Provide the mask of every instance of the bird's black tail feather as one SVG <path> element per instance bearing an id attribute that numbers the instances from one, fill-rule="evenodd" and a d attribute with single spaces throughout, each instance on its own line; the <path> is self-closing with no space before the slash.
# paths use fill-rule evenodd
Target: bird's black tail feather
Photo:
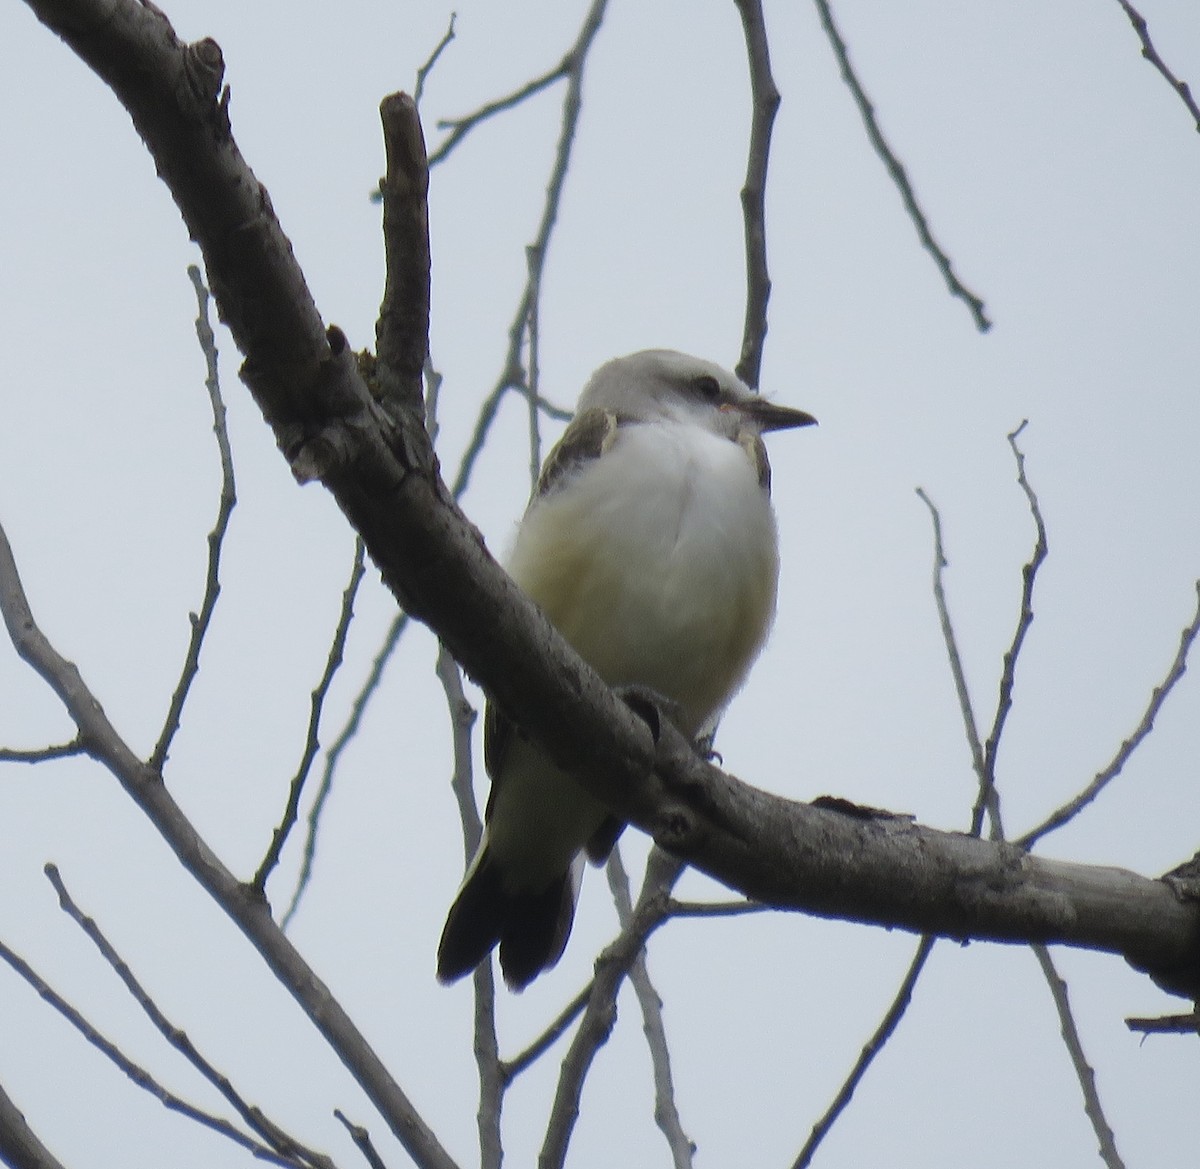
<path id="1" fill-rule="evenodd" d="M 499 942 L 501 966 L 506 983 L 515 990 L 523 989 L 542 971 L 553 966 L 562 955 L 573 922 L 578 878 L 569 870 L 543 890 L 533 893 L 510 893 L 505 890 L 500 867 L 491 859 L 485 846 L 450 910 L 439 945 L 437 975 L 441 982 L 452 982 L 472 971 Z"/>

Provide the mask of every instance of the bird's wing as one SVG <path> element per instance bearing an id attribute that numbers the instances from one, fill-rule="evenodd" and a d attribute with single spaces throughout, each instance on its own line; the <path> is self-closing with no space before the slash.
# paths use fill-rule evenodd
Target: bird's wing
<path id="1" fill-rule="evenodd" d="M 631 420 L 615 412 L 599 409 L 591 409 L 578 414 L 568 426 L 562 437 L 544 461 L 534 497 L 535 501 L 557 490 L 583 467 L 606 452 L 612 444 L 620 427 Z"/>

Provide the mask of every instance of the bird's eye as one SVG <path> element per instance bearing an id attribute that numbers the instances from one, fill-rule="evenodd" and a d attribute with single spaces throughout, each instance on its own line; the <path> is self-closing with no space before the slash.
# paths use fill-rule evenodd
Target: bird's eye
<path id="1" fill-rule="evenodd" d="M 710 374 L 703 374 L 693 378 L 692 387 L 699 399 L 714 403 L 719 401 L 721 397 L 721 387 L 717 378 Z"/>

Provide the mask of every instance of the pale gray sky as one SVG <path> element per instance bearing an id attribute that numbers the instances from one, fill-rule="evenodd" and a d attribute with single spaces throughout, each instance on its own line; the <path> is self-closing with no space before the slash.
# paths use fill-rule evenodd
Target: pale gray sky
<path id="1" fill-rule="evenodd" d="M 1016 836 L 1084 785 L 1133 729 L 1193 610 L 1199 570 L 1200 138 L 1182 103 L 1147 62 L 1119 3 L 874 5 L 846 0 L 835 8 L 855 63 L 940 239 L 996 324 L 985 337 L 947 292 L 866 137 L 810 5 L 767 5 L 781 104 L 767 207 L 774 287 L 762 388 L 819 416 L 819 431 L 779 436 L 772 445 L 784 573 L 775 637 L 721 730 L 725 766 L 754 783 L 802 799 L 829 792 L 955 829 L 967 823 L 974 785 L 929 587 L 932 536 L 918 484 L 941 505 L 950 562 L 946 580 L 972 693 L 987 724 L 1033 532 L 1005 435 L 1018 424 L 1051 537 L 999 772 L 1008 829 Z M 6 361 L 0 448 L 0 510 L 38 618 L 139 752 L 154 744 L 199 602 L 219 474 L 185 268 L 198 257 L 128 118 L 105 88 L 18 2 L 0 9 L 0 329 Z M 742 325 L 741 183 L 748 104 L 740 27 L 730 2 L 614 0 L 588 73 L 579 139 L 543 286 L 543 390 L 568 405 L 591 368 L 615 353 L 666 345 L 734 364 Z M 51 859 L 167 1010 L 249 1096 L 343 1165 L 357 1163 L 332 1108 L 368 1125 L 391 1165 L 406 1162 L 342 1068 L 105 772 L 76 761 L 0 771 L 0 937 L 182 1094 L 215 1103 L 155 1036 L 56 904 L 40 867 Z M 343 764 L 313 887 L 293 933 L 454 1155 L 472 1164 L 475 1098 L 467 985 L 437 987 L 432 954 L 463 863 L 449 784 L 449 737 L 428 634 L 411 631 Z M 232 342 L 219 334 L 240 495 L 225 549 L 224 592 L 167 779 L 214 848 L 241 875 L 256 866 L 284 802 L 350 565 L 351 533 L 319 487 L 297 488 L 237 374 Z M 915 939 L 793 915 L 673 925 L 654 937 L 649 966 L 665 1001 L 682 1117 L 703 1166 L 788 1165 L 894 994 Z M 180 35 L 223 45 L 238 144 L 268 189 L 324 316 L 369 346 L 383 279 L 377 208 L 367 197 L 382 168 L 377 101 L 411 81 L 449 21 L 450 5 L 162 0 Z M 1098 1165 L 1095 1146 L 1039 968 L 1026 950 L 939 945 L 904 1024 L 815 1163 L 828 1167 Z M 451 471 L 500 368 L 560 122 L 560 87 L 472 134 L 433 178 L 434 359 L 442 373 L 442 457 Z M 0 1080 L 63 1161 L 74 1166 L 244 1166 L 245 1156 L 131 1088 L 5 968 L 0 969 Z M 1122 1019 L 1180 1008 L 1116 958 L 1056 951 L 1119 1146 L 1129 1166 L 1187 1166 L 1200 1142 L 1195 1041 L 1133 1038 Z M 1167 702 L 1154 735 L 1094 808 L 1041 846 L 1044 854 L 1158 874 L 1197 851 L 1200 696 L 1190 674 Z M 574 39 L 584 4 L 457 2 L 458 32 L 425 91 L 426 132 L 552 66 Z M 618 1031 L 595 1065 L 570 1165 L 665 1165 L 636 1004 L 626 995 Z M 519 1049 L 582 985 L 615 920 L 602 874 L 589 871 L 574 936 L 561 966 L 501 1008 L 502 1048 Z M 464 506 L 500 551 L 528 491 L 524 408 L 509 401 Z M 30 747 L 71 737 L 66 715 L 0 642 L 0 745 Z M 326 741 L 336 732 L 395 609 L 371 571 L 328 712 Z M 1200 9 L 1186 0 L 1144 0 L 1157 48 L 1180 75 L 1200 85 Z M 512 1092 L 506 1135 L 511 1165 L 533 1163 L 557 1059 Z M 293 846 L 271 891 L 282 899 L 299 859 Z M 630 833 L 626 859 L 636 868 L 645 846 Z"/>

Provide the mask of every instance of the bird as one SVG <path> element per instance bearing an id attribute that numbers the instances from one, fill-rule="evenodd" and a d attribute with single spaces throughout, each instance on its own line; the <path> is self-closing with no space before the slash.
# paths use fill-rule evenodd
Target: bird
<path id="1" fill-rule="evenodd" d="M 609 686 L 639 686 L 660 697 L 677 729 L 693 738 L 711 730 L 762 648 L 774 616 L 779 566 L 764 433 L 814 425 L 813 415 L 760 397 L 731 372 L 710 361 L 666 349 L 649 349 L 608 361 L 591 376 L 580 395 L 573 419 L 546 460 L 506 561 L 508 573 Z M 550 758 L 492 701 L 484 719 L 484 758 L 491 783 L 481 840 L 447 916 L 437 955 L 437 979 L 450 984 L 478 967 L 498 944 L 501 970 L 508 986 L 519 991 L 561 958 L 571 928 L 586 855 L 596 865 L 605 861 L 625 825 Z"/>

